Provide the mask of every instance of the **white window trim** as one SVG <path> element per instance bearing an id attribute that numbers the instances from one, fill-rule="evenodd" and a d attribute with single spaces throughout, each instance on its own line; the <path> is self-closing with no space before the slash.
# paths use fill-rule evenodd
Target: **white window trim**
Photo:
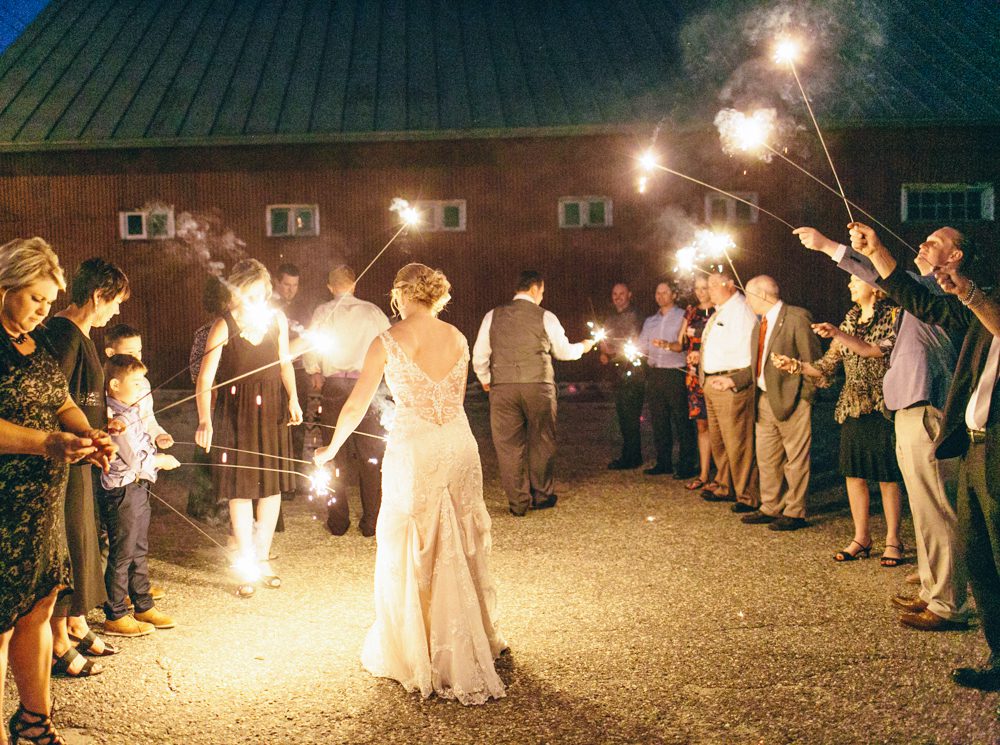
<path id="1" fill-rule="evenodd" d="M 592 195 L 594 196 L 574 196 L 560 197 L 557 206 L 557 216 L 559 228 L 566 229 L 607 228 L 613 226 L 613 200 L 609 197 Z M 598 201 L 603 202 L 605 211 L 605 221 L 601 223 L 589 223 L 589 203 Z M 575 225 L 566 223 L 564 206 L 571 203 L 579 204 L 581 223 Z"/>
<path id="2" fill-rule="evenodd" d="M 167 240 L 175 237 L 175 229 L 174 208 L 171 206 L 165 209 L 131 210 L 119 211 L 119 231 L 121 240 Z M 149 237 L 148 230 L 149 216 L 154 213 L 163 213 L 167 215 L 166 234 Z M 142 234 L 129 234 L 127 227 L 129 217 L 138 216 L 142 218 Z"/>
<path id="3" fill-rule="evenodd" d="M 449 199 L 447 200 L 420 200 L 414 203 L 414 206 L 421 215 L 420 230 L 427 232 L 466 232 L 467 218 L 467 201 L 463 199 Z M 455 227 L 445 227 L 444 222 L 444 211 L 445 207 L 457 207 L 459 211 L 459 225 Z"/>
<path id="4" fill-rule="evenodd" d="M 318 204 L 293 203 L 266 204 L 265 212 L 266 236 L 277 238 L 310 237 L 318 237 L 320 233 L 320 216 Z M 304 233 L 296 233 L 294 219 L 294 210 L 311 209 L 313 216 L 313 231 Z M 276 209 L 285 209 L 289 211 L 289 233 L 275 234 L 272 229 L 272 211 Z"/>
<path id="5" fill-rule="evenodd" d="M 713 220 L 712 204 L 717 202 L 726 204 L 726 223 L 731 224 L 757 224 L 759 217 L 759 194 L 755 192 L 732 192 L 732 194 L 754 204 L 750 209 L 750 217 L 748 221 L 736 220 L 737 207 L 741 203 L 729 196 L 710 191 L 705 194 L 704 203 L 705 220 L 710 224 Z"/>
<path id="6" fill-rule="evenodd" d="M 981 197 L 982 217 L 977 220 L 961 220 L 972 222 L 986 222 L 995 220 L 995 190 L 993 184 L 989 182 L 981 182 L 977 183 L 902 183 L 900 194 L 901 222 L 933 222 L 932 218 L 909 218 L 909 191 L 932 192 L 953 192 L 960 191 L 965 192 L 975 189 L 982 189 Z"/>

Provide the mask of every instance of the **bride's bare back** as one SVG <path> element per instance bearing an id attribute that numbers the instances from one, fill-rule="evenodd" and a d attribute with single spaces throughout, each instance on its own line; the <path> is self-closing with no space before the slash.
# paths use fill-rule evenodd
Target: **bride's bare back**
<path id="1" fill-rule="evenodd" d="M 389 332 L 413 363 L 419 367 L 432 382 L 440 382 L 452 371 L 465 349 L 465 338 L 456 327 L 435 318 L 418 316 L 406 319 L 393 326 Z"/>

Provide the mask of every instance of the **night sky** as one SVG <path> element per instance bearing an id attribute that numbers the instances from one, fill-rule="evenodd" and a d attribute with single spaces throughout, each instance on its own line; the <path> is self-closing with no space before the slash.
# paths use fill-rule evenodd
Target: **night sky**
<path id="1" fill-rule="evenodd" d="M 0 52 L 6 49 L 21 33 L 25 28 L 48 3 L 48 0 L 0 0 Z"/>

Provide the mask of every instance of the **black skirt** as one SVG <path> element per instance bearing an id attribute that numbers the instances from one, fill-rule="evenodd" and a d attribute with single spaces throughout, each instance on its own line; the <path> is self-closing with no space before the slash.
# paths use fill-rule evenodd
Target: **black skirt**
<path id="1" fill-rule="evenodd" d="M 896 456 L 892 423 L 880 413 L 874 412 L 857 418 L 849 417 L 843 423 L 841 429 L 839 463 L 841 476 L 861 478 L 871 481 L 888 482 L 902 482 Z"/>

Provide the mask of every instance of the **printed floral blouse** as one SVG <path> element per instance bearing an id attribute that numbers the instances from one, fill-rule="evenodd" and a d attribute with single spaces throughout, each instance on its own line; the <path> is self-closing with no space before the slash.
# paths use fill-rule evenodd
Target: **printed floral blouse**
<path id="1" fill-rule="evenodd" d="M 837 402 L 835 410 L 835 420 L 841 424 L 849 417 L 857 418 L 873 412 L 887 414 L 883 396 L 883 379 L 888 369 L 890 355 L 895 342 L 900 312 L 900 308 L 884 298 L 876 301 L 872 317 L 863 323 L 860 319 L 861 307 L 856 304 L 849 311 L 839 328 L 843 332 L 879 347 L 883 353 L 881 357 L 862 357 L 835 341 L 823 357 L 812 365 L 823 374 L 816 382 L 818 387 L 829 387 L 832 383 L 838 364 L 843 363 L 846 380 Z"/>

